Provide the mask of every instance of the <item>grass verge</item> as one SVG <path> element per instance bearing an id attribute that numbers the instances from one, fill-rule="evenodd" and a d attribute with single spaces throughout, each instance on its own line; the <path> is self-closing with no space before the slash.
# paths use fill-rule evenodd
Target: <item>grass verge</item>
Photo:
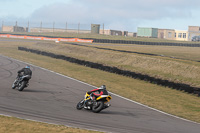
<path id="1" fill-rule="evenodd" d="M 149 75 L 149 76 L 165 80 L 168 80 L 172 82 L 188 84 L 194 87 L 200 87 L 200 63 L 198 62 L 187 60 L 183 60 L 165 57 L 157 56 L 151 56 L 132 53 L 116 52 L 116 51 L 101 49 L 97 49 L 93 47 L 87 47 L 71 45 L 69 44 L 59 43 L 59 45 L 51 42 L 47 43 L 36 43 L 32 45 L 26 46 L 33 49 L 37 49 L 41 51 L 45 51 L 53 53 L 65 55 L 69 57 L 73 57 L 82 60 L 84 60 L 106 65 L 104 66 L 114 66 L 120 68 L 118 69 L 127 70 L 138 73 L 145 74 Z M 200 48 L 196 48 L 198 50 L 194 50 L 188 49 L 188 54 L 191 55 L 195 54 L 195 56 L 191 56 L 191 59 L 193 59 L 197 56 L 200 56 L 199 52 Z M 163 52 L 165 48 L 159 47 L 150 48 L 148 47 L 150 51 L 151 49 L 153 54 L 156 50 L 154 49 L 162 49 Z M 173 46 L 174 53 L 178 53 L 182 47 L 178 48 Z M 185 54 L 183 53 L 180 55 L 182 56 Z M 135 45 L 131 45 L 130 47 L 130 48 Z M 104 48 L 104 45 L 100 46 Z M 168 49 L 164 51 L 168 52 Z"/>
<path id="2" fill-rule="evenodd" d="M 68 76 L 78 79 L 93 85 L 98 86 L 105 84 L 107 85 L 109 91 L 149 106 L 163 111 L 177 116 L 198 122 L 200 122 L 200 102 L 199 97 L 189 94 L 168 88 L 152 84 L 147 82 L 134 79 L 114 74 L 82 66 L 67 62 L 62 60 L 54 59 L 47 57 L 17 50 L 17 46 L 28 46 L 32 47 L 35 42 L 16 42 L 0 41 L 0 53 L 6 56 L 12 57 L 38 66 L 43 67 Z M 17 128 L 18 126 L 15 121 L 17 121 L 13 119 L 14 123 L 12 126 Z M 37 127 L 37 123 L 31 124 L 36 127 L 40 130 L 40 127 Z M 1 121 L 7 118 L 0 117 Z M 0 123 L 0 127 L 2 127 L 2 123 Z M 53 47 L 55 45 L 49 45 Z M 24 125 L 26 122 L 24 120 Z M 25 128 L 27 126 L 22 126 Z M 48 128 L 47 131 L 48 133 Z"/>
<path id="3" fill-rule="evenodd" d="M 39 122 L 32 121 L 28 120 L 19 119 L 19 118 L 10 117 L 0 116 L 1 123 L 0 124 L 0 132 L 3 133 L 99 133 L 101 132 L 93 131 L 92 131 L 81 129 L 69 127 L 67 127 L 63 125 L 56 125 Z"/>

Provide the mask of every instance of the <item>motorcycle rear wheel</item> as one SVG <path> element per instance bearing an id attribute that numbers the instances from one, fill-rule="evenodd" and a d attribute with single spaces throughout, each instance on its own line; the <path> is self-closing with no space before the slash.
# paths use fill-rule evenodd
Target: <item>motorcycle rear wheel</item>
<path id="1" fill-rule="evenodd" d="M 104 105 L 103 101 L 99 101 L 95 103 L 93 103 L 97 105 L 93 105 L 92 110 L 94 113 L 98 113 L 103 109 Z"/>

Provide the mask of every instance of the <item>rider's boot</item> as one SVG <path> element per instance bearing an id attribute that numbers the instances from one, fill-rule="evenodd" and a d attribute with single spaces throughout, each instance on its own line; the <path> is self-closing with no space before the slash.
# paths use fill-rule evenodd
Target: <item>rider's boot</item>
<path id="1" fill-rule="evenodd" d="M 84 103 L 84 108 L 87 109 L 87 101 L 88 103 L 87 99 Z"/>

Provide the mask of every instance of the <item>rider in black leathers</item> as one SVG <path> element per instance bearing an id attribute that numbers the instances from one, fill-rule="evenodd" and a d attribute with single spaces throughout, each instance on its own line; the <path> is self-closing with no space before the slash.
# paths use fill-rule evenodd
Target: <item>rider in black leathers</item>
<path id="1" fill-rule="evenodd" d="M 31 72 L 30 66 L 26 66 L 26 67 L 21 69 L 21 70 L 18 71 L 18 75 L 21 76 L 19 75 L 23 76 L 28 75 L 28 82 L 30 80 L 32 75 L 32 70 Z"/>

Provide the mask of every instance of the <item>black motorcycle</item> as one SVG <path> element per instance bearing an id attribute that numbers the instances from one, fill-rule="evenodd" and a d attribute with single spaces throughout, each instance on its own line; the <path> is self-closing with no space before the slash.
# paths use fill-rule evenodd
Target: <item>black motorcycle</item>
<path id="1" fill-rule="evenodd" d="M 28 83 L 29 79 L 31 78 L 30 75 L 26 75 L 24 76 L 22 75 L 18 75 L 14 82 L 12 86 L 12 89 L 18 88 L 19 91 L 23 91 L 23 90 L 26 86 L 27 88 L 29 84 Z"/>

